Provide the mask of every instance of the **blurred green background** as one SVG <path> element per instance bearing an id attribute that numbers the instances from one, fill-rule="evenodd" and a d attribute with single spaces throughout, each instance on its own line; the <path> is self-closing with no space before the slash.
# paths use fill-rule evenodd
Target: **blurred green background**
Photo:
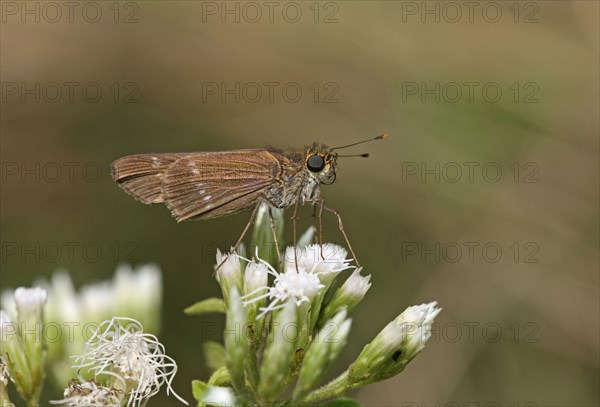
<path id="1" fill-rule="evenodd" d="M 599 406 L 599 149 L 599 3 L 592 1 L 478 2 L 471 15 L 464 3 L 379 1 L 266 3 L 170 1 L 81 3 L 70 18 L 64 5 L 60 19 L 47 2 L 3 2 L 1 30 L 1 192 L 2 288 L 27 285 L 61 267 L 68 269 L 77 285 L 111 277 L 118 262 L 158 263 L 165 274 L 161 340 L 180 367 L 174 388 L 191 401 L 190 380 L 208 377 L 199 345 L 206 339 L 219 339 L 213 328 L 223 322 L 219 317 L 188 318 L 181 310 L 199 299 L 220 294 L 212 275 L 215 248 L 233 244 L 248 219 L 248 214 L 207 221 L 177 224 L 164 206 L 145 207 L 122 192 L 109 177 L 108 163 L 123 155 L 145 152 L 225 150 L 266 146 L 299 147 L 315 141 L 337 146 L 389 131 L 389 140 L 353 148 L 352 152 L 371 152 L 371 159 L 340 159 L 337 183 L 322 189 L 329 205 L 340 210 L 353 245 L 374 285 L 354 315 L 350 342 L 334 371 L 339 372 L 388 321 L 409 305 L 437 300 L 444 309 L 426 350 L 399 377 L 362 389 L 352 396 L 368 407 L 478 402 L 484 405 Z M 55 259 L 42 248 L 76 241 L 73 257 L 64 252 Z M 342 243 L 335 219 L 325 218 L 325 240 Z M 149 405 L 176 405 L 175 398 L 155 397 Z M 102 248 L 100 255 L 81 252 L 89 244 Z M 39 259 L 23 250 L 39 244 Z M 297 88 L 303 95 L 294 103 Z"/>

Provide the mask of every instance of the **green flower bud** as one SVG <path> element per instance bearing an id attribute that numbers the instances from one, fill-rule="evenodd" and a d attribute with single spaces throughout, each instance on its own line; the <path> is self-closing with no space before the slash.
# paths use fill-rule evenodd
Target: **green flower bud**
<path id="1" fill-rule="evenodd" d="M 218 249 L 216 259 L 217 260 L 215 268 L 216 278 L 221 287 L 224 299 L 227 305 L 229 304 L 229 296 L 233 287 L 235 287 L 238 293 L 241 292 L 243 286 L 242 279 L 241 261 L 235 253 L 221 253 Z"/>
<path id="2" fill-rule="evenodd" d="M 314 388 L 327 372 L 345 345 L 351 324 L 351 320 L 346 318 L 347 312 L 343 310 L 326 323 L 312 342 L 305 355 L 293 396 L 294 400 L 298 400 L 309 392 Z"/>
<path id="3" fill-rule="evenodd" d="M 231 382 L 238 393 L 243 394 L 246 392 L 245 373 L 246 362 L 249 354 L 249 343 L 247 329 L 248 320 L 246 311 L 240 298 L 237 288 L 234 285 L 230 290 L 228 307 L 226 319 L 226 329 L 224 333 L 225 343 L 225 354 L 226 366 L 231 376 Z"/>
<path id="4" fill-rule="evenodd" d="M 371 286 L 370 279 L 371 275 L 365 276 L 361 276 L 360 273 L 363 268 L 358 268 L 349 276 L 341 287 L 336 290 L 336 291 L 325 307 L 320 319 L 321 323 L 322 323 L 330 319 L 340 311 L 340 310 L 345 309 L 350 312 L 360 303 Z"/>
<path id="5" fill-rule="evenodd" d="M 348 373 L 349 380 L 358 385 L 362 385 L 386 379 L 400 373 L 405 367 L 424 347 L 431 334 L 431 326 L 436 315 L 441 311 L 436 302 L 408 307 L 401 315 L 387 325 L 370 343 L 366 345 L 357 359 L 350 367 Z"/>
<path id="6" fill-rule="evenodd" d="M 296 304 L 290 300 L 282 309 L 274 313 L 274 318 L 272 326 L 272 335 L 271 342 L 267 344 L 260 372 L 260 380 L 258 388 L 258 392 L 262 400 L 268 402 L 275 401 L 287 384 L 290 366 L 294 353 L 295 332 L 293 332 L 296 327 Z"/>
<path id="7" fill-rule="evenodd" d="M 0 309 L 0 354 L 3 364 L 7 366 L 17 389 L 20 394 L 24 398 L 33 393 L 33 389 L 32 376 L 25 352 L 24 345 L 21 341 L 17 324 L 6 311 Z"/>
<path id="8" fill-rule="evenodd" d="M 23 398 L 29 403 L 37 403 L 45 378 L 44 368 L 45 358 L 45 353 L 43 349 L 42 331 L 43 319 L 43 308 L 47 300 L 47 294 L 45 290 L 39 287 L 31 288 L 20 287 L 15 290 L 14 297 L 17 315 L 17 324 L 13 323 L 9 316 L 4 311 L 0 311 L 1 336 L 2 348 L 2 357 L 9 370 L 18 390 Z M 15 329 L 18 325 L 18 335 Z"/>

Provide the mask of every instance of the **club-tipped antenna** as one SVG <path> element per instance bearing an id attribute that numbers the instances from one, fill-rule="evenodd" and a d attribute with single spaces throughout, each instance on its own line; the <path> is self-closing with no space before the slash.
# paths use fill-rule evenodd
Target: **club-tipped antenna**
<path id="1" fill-rule="evenodd" d="M 364 153 L 360 154 L 344 155 L 339 155 L 336 157 L 360 157 L 365 158 L 369 157 L 369 153 Z"/>
<path id="2" fill-rule="evenodd" d="M 337 147 L 333 147 L 331 150 L 343 149 L 344 148 L 350 147 L 368 142 L 378 140 L 383 140 L 387 138 L 388 137 L 388 133 L 384 133 L 374 138 L 368 139 L 342 146 Z"/>

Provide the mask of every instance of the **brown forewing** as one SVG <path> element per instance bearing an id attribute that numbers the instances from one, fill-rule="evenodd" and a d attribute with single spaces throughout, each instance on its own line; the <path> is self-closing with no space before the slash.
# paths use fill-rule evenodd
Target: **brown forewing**
<path id="1" fill-rule="evenodd" d="M 265 150 L 233 150 L 235 151 L 169 154 L 152 154 L 132 156 L 137 163 L 144 163 L 143 167 L 122 178 L 114 177 L 126 191 L 144 203 L 154 203 L 165 202 L 178 222 L 189 219 L 206 219 L 228 215 L 252 208 L 256 205 L 265 188 L 277 181 L 280 169 L 277 157 Z M 128 157 L 116 161 L 117 165 L 112 167 L 124 167 L 124 163 L 118 163 Z"/>

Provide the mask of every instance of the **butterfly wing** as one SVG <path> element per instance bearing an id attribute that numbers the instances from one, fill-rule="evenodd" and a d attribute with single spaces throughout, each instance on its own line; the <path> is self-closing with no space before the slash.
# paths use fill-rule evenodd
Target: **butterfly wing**
<path id="1" fill-rule="evenodd" d="M 111 164 L 111 172 L 115 181 L 129 194 L 145 204 L 165 203 L 177 221 L 192 219 L 208 219 L 232 214 L 253 208 L 267 187 L 276 182 L 281 171 L 279 162 L 275 152 L 257 149 L 217 152 L 144 154 L 133 155 L 121 158 Z"/>
<path id="2" fill-rule="evenodd" d="M 154 204 L 164 202 L 164 197 L 162 193 L 162 186 L 164 175 L 168 168 L 178 160 L 190 155 L 190 153 L 161 153 L 159 154 L 141 154 L 131 155 L 117 159 L 110 166 L 112 177 L 124 191 L 139 201 L 145 204 Z"/>
<path id="3" fill-rule="evenodd" d="M 162 185 L 162 195 L 173 216 L 179 221 L 191 219 L 206 219 L 229 215 L 253 208 L 267 187 L 276 182 L 280 170 L 280 166 L 275 156 L 266 150 L 238 150 L 236 151 L 203 153 L 181 158 L 171 165 L 165 173 Z"/>

